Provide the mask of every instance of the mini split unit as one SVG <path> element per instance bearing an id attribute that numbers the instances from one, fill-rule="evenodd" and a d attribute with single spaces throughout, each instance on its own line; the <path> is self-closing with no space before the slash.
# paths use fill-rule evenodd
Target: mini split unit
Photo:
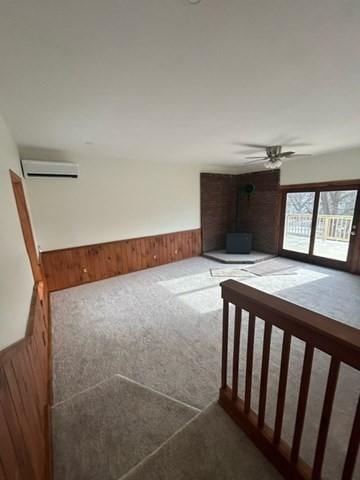
<path id="1" fill-rule="evenodd" d="M 69 178 L 78 178 L 79 174 L 79 167 L 76 163 L 62 162 L 39 161 L 37 160 L 27 160 L 21 160 L 23 174 L 25 178 L 40 177 L 46 177 Z"/>

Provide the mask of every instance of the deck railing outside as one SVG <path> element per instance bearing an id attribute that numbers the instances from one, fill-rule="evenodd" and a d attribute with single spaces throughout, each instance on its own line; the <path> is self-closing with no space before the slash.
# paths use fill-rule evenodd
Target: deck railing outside
<path id="1" fill-rule="evenodd" d="M 225 410 L 285 477 L 291 479 L 321 479 L 328 434 L 340 366 L 342 362 L 360 371 L 360 330 L 316 313 L 233 280 L 227 280 L 221 284 L 223 302 L 222 379 L 219 402 Z M 331 359 L 328 373 L 312 466 L 308 464 L 299 456 L 302 439 L 315 349 L 327 353 Z M 294 421 L 294 432 L 291 444 L 286 443 L 282 437 L 285 401 L 287 391 L 290 349 L 293 336 L 305 342 L 305 347 L 297 406 Z M 283 331 L 281 358 L 277 395 L 275 420 L 273 429 L 265 423 L 267 401 L 270 349 L 273 326 Z M 342 480 L 350 480 L 353 476 L 360 439 L 360 403 L 358 403 L 346 453 L 343 463 Z M 253 368 L 255 331 L 257 318 L 264 322 L 264 329 L 258 403 L 257 411 L 252 410 L 251 401 L 253 394 Z M 244 369 L 244 390 L 242 399 L 239 394 L 239 368 L 242 322 L 242 318 L 245 312 L 249 313 L 247 333 L 246 363 Z M 231 385 L 228 384 L 229 330 L 229 304 L 235 305 Z"/>
<path id="2" fill-rule="evenodd" d="M 317 220 L 317 224 L 316 237 L 325 240 L 332 240 L 348 242 L 350 238 L 353 220 L 353 216 L 337 215 L 318 215 Z M 287 214 L 285 226 L 285 234 L 303 236 L 309 236 L 311 231 L 312 221 L 312 214 Z"/>

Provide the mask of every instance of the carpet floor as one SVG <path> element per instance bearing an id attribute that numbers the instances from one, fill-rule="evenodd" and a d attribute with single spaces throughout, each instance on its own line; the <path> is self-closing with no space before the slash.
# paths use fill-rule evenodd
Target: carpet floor
<path id="1" fill-rule="evenodd" d="M 202 257 L 179 262 L 70 289 L 52 294 L 54 400 L 66 412 L 66 405 L 74 400 L 74 396 L 116 374 L 120 374 L 153 389 L 194 407 L 203 409 L 218 396 L 221 340 L 221 303 L 219 282 L 226 279 L 213 277 L 210 271 L 220 265 Z M 360 277 L 291 261 L 292 275 L 270 275 L 241 279 L 245 283 L 355 326 L 359 328 L 360 294 Z M 359 373 L 343 366 L 340 375 L 325 462 L 324 478 L 339 478 L 342 465 L 342 457 L 347 446 L 357 398 L 360 390 Z M 311 464 L 329 363 L 329 357 L 316 352 L 301 455 Z M 289 385 L 286 398 L 284 433 L 286 439 L 291 441 L 304 347 L 301 341 L 294 339 L 292 343 L 289 374 Z M 279 370 L 282 336 L 281 331 L 273 330 L 269 379 L 269 406 L 266 417 L 268 424 L 273 425 Z M 263 322 L 257 319 L 256 326 L 253 409 L 256 409 L 263 327 Z M 71 420 L 74 411 L 70 409 L 55 422 L 55 453 L 61 457 L 66 440 L 57 448 L 57 431 L 62 432 L 62 426 Z M 247 319 L 244 315 L 243 344 L 240 371 L 240 395 L 243 391 L 245 342 Z M 71 434 L 64 428 L 63 439 L 71 439 Z M 276 259 L 276 268 L 282 259 Z M 114 478 L 105 476 L 88 478 Z M 62 476 L 63 480 L 74 477 Z M 290 260 L 283 259 L 287 266 Z"/>

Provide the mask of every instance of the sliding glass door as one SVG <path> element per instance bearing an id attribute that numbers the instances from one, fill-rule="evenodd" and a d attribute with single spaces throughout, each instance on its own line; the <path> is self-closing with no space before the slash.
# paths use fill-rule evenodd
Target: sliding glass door
<path id="1" fill-rule="evenodd" d="M 359 186 L 351 188 L 342 185 L 341 187 L 325 188 L 318 187 L 296 191 L 284 191 L 282 221 L 282 244 L 281 253 L 287 256 L 325 265 L 348 269 L 353 259 L 356 236 L 356 228 L 359 221 Z"/>
<path id="2" fill-rule="evenodd" d="M 310 250 L 310 245 L 314 208 L 315 192 L 289 192 L 286 196 L 285 219 L 285 224 L 283 242 L 283 248 L 287 250 L 299 253 L 309 254 Z"/>
<path id="3" fill-rule="evenodd" d="M 347 261 L 352 233 L 355 233 L 354 217 L 357 194 L 357 190 L 321 191 L 320 193 L 313 254 L 324 258 L 328 258 L 345 262 Z"/>

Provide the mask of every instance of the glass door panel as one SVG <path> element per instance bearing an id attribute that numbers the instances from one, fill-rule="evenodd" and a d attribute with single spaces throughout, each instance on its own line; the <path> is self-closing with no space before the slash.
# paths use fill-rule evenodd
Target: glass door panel
<path id="1" fill-rule="evenodd" d="M 315 192 L 289 192 L 286 196 L 285 219 L 283 241 L 283 249 L 306 254 L 309 254 L 311 233 L 314 208 Z"/>
<path id="2" fill-rule="evenodd" d="M 354 218 L 354 213 L 357 196 L 357 190 L 339 190 L 335 191 L 321 191 L 320 193 L 313 254 L 318 256 L 345 262 L 347 261 L 349 246 Z"/>

